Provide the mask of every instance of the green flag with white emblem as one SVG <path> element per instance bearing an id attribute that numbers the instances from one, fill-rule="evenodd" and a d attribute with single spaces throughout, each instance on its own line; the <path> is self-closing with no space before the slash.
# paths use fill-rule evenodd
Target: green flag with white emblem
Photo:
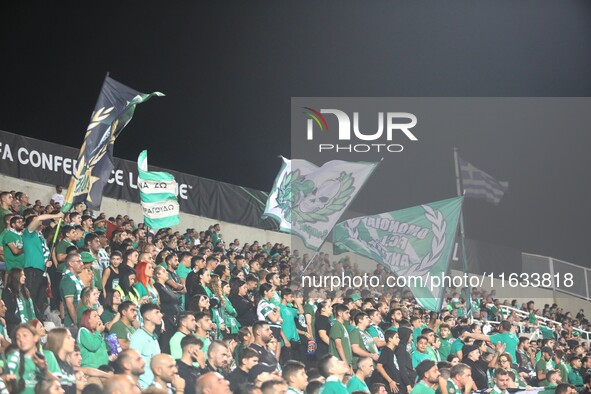
<path id="1" fill-rule="evenodd" d="M 157 229 L 175 226 L 180 223 L 180 211 L 177 199 L 177 194 L 178 186 L 172 174 L 164 172 L 148 171 L 147 155 L 147 151 L 143 150 L 138 157 L 138 188 L 140 192 L 140 198 L 143 211 L 145 224 L 153 229 Z"/>
<path id="2" fill-rule="evenodd" d="M 440 311 L 442 303 L 442 298 L 445 288 L 437 285 L 437 279 L 447 274 L 452 253 L 463 200 L 463 196 L 396 211 L 351 219 L 336 225 L 333 231 L 333 241 L 334 255 L 350 251 L 369 258 L 384 266 L 398 277 L 397 284 L 407 285 L 421 306 L 432 311 Z"/>

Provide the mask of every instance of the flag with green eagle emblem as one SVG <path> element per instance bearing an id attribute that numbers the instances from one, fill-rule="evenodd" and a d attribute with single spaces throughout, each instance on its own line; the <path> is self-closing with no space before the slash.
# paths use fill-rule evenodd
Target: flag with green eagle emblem
<path id="1" fill-rule="evenodd" d="M 84 202 L 91 210 L 99 210 L 102 201 L 103 189 L 109 179 L 113 166 L 113 148 L 115 140 L 124 127 L 131 121 L 137 104 L 143 103 L 154 96 L 164 96 L 159 92 L 148 94 L 140 93 L 114 80 L 107 75 L 105 79 L 88 127 L 77 161 L 77 168 L 71 179 L 62 208 L 62 212 L 68 212 L 75 203 Z"/>
<path id="2" fill-rule="evenodd" d="M 433 311 L 440 311 L 445 289 L 443 285 L 437 286 L 437 280 L 448 273 L 449 262 L 452 256 L 463 200 L 463 196 L 391 212 L 351 219 L 336 225 L 333 232 L 333 249 L 335 255 L 350 251 L 369 258 L 384 266 L 398 277 L 398 284 L 405 283 L 423 308 Z"/>
<path id="3" fill-rule="evenodd" d="M 330 161 L 319 167 L 305 160 L 298 159 L 290 160 L 282 157 L 283 163 L 268 199 L 263 217 L 272 217 L 278 221 L 281 230 L 299 236 L 308 248 L 318 250 L 337 221 L 350 204 L 376 167 L 378 163 L 334 161 Z"/>

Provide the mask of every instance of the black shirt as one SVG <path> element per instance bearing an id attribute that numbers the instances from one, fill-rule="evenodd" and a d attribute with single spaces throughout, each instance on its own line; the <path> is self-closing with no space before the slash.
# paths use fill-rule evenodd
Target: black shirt
<path id="1" fill-rule="evenodd" d="M 249 346 L 259 354 L 259 363 L 266 363 L 270 365 L 275 365 L 279 362 L 278 361 L 274 355 L 265 348 L 255 343 L 253 343 Z"/>
<path id="2" fill-rule="evenodd" d="M 319 315 L 315 320 L 314 335 L 316 339 L 317 347 L 316 354 L 318 358 L 326 354 L 328 354 L 329 350 L 329 345 L 324 342 L 320 337 L 319 332 L 320 330 L 324 330 L 326 332 L 326 336 L 329 336 L 331 328 L 331 326 L 329 318 L 323 315 Z"/>
<path id="3" fill-rule="evenodd" d="M 384 369 L 388 376 L 398 384 L 398 394 L 406 394 L 407 392 L 406 386 L 403 381 L 400 372 L 397 358 L 396 358 L 394 350 L 389 348 L 386 346 L 382 348 L 380 356 L 377 363 L 382 364 Z M 376 369 L 372 376 L 372 382 L 379 383 L 385 383 L 387 392 L 391 392 L 391 390 L 388 383 Z"/>
<path id="4" fill-rule="evenodd" d="M 488 381 L 487 377 L 488 363 L 482 360 L 474 361 L 471 360 L 466 357 L 462 362 L 471 367 L 472 378 L 477 386 L 478 390 L 483 390 L 488 388 Z"/>
<path id="5" fill-rule="evenodd" d="M 237 368 L 233 371 L 232 371 L 228 377 L 228 381 L 230 382 L 230 390 L 234 393 L 238 391 L 239 386 L 245 383 L 248 383 L 248 373 L 239 368 Z"/>
<path id="6" fill-rule="evenodd" d="M 181 378 L 185 380 L 185 394 L 195 394 L 196 386 L 196 380 L 201 374 L 200 369 L 193 366 L 185 363 L 179 359 L 176 364 L 177 365 L 178 373 Z"/>

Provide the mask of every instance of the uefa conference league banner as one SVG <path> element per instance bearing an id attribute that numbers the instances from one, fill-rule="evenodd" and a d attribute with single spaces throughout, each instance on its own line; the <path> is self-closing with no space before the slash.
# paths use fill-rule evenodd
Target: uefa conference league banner
<path id="1" fill-rule="evenodd" d="M 333 247 L 335 256 L 348 251 L 369 258 L 382 265 L 397 276 L 406 278 L 408 286 L 419 303 L 426 309 L 433 311 L 440 311 L 444 287 L 431 287 L 432 282 L 429 278 L 447 274 L 452 254 L 463 200 L 463 196 L 431 203 L 396 211 L 351 219 L 337 224 L 333 231 Z"/>
<path id="2" fill-rule="evenodd" d="M 278 228 L 272 219 L 261 220 L 267 198 L 267 193 L 252 189 L 173 171 L 166 171 L 172 174 L 178 183 L 178 198 L 181 211 L 222 221 L 270 230 Z M 74 148 L 18 135 L 0 130 L 0 173 L 9 176 L 42 184 L 67 186 L 76 167 L 79 150 Z M 114 158 L 114 166 L 104 190 L 104 196 L 139 203 L 137 163 L 131 161 Z M 150 170 L 163 171 L 157 167 L 150 166 Z"/>

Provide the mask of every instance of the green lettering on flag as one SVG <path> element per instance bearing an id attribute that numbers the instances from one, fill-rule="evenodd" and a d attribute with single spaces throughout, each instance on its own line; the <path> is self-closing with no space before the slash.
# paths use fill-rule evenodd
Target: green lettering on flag
<path id="1" fill-rule="evenodd" d="M 350 251 L 369 258 L 382 265 L 399 277 L 399 282 L 406 283 L 421 306 L 432 311 L 439 311 L 443 301 L 442 297 L 445 289 L 437 285 L 437 278 L 447 274 L 452 253 L 463 200 L 463 196 L 396 211 L 351 219 L 336 225 L 333 231 L 333 246 L 335 255 Z"/>
<path id="2" fill-rule="evenodd" d="M 180 224 L 180 211 L 177 199 L 177 183 L 172 174 L 164 172 L 148 171 L 147 155 L 147 151 L 143 150 L 138 157 L 138 188 L 140 192 L 141 205 L 144 213 L 144 221 L 146 225 L 154 229 L 170 227 Z"/>

